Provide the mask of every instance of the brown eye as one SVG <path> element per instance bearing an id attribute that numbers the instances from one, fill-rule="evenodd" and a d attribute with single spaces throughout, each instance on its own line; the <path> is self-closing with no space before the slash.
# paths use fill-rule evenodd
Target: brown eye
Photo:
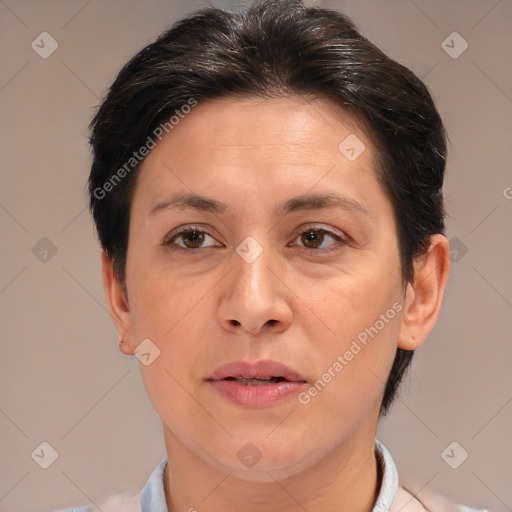
<path id="1" fill-rule="evenodd" d="M 321 249 L 328 248 L 338 242 L 342 241 L 340 237 L 326 230 L 322 229 L 309 229 L 302 232 L 299 236 L 301 244 L 306 248 L 311 249 Z M 326 240 L 328 242 L 329 238 L 335 241 L 327 244 L 329 245 L 323 245 Z"/>
<path id="2" fill-rule="evenodd" d="M 204 242 L 205 234 L 204 232 L 194 231 L 189 232 L 181 234 L 183 240 L 186 247 L 191 248 L 199 248 L 202 244 Z"/>
<path id="3" fill-rule="evenodd" d="M 186 229 L 174 235 L 165 242 L 165 245 L 170 246 L 178 246 L 179 248 L 192 250 L 213 247 L 217 245 L 214 239 L 207 233 L 203 231 L 195 229 Z M 212 242 L 208 245 L 203 245 L 207 240 L 207 238 L 210 238 Z"/>
<path id="4" fill-rule="evenodd" d="M 310 230 L 301 234 L 301 240 L 307 248 L 316 248 L 317 244 L 321 244 L 324 239 L 324 233 L 317 230 Z"/>

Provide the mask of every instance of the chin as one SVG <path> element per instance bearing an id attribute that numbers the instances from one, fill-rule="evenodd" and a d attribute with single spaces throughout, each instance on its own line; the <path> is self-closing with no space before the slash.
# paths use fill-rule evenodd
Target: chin
<path id="1" fill-rule="evenodd" d="M 275 483 L 275 479 L 283 479 L 294 475 L 306 469 L 314 463 L 311 451 L 312 447 L 308 446 L 307 451 L 299 448 L 297 444 L 288 444 L 281 438 L 277 438 L 273 443 L 267 439 L 261 442 L 233 441 L 229 447 L 217 454 L 209 453 L 211 457 L 221 466 L 223 471 L 233 472 L 233 476 L 242 480 L 258 483 L 271 482 Z M 234 457 L 226 455 L 230 453 L 234 453 Z M 318 449 L 313 452 L 319 454 Z"/>

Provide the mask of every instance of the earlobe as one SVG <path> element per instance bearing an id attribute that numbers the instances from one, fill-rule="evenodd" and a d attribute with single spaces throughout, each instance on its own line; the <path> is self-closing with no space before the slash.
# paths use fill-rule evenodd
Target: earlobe
<path id="1" fill-rule="evenodd" d="M 124 337 L 120 337 L 119 342 L 119 350 L 126 355 L 134 355 L 134 352 L 135 348 L 131 342 L 130 340 L 126 340 Z"/>
<path id="2" fill-rule="evenodd" d="M 414 261 L 414 283 L 408 283 L 405 294 L 405 301 L 398 340 L 398 347 L 405 350 L 414 350 L 422 345 L 435 326 L 439 316 L 442 300 L 449 274 L 450 266 L 450 257 L 448 241 L 444 235 L 438 234 L 431 236 L 428 250 Z"/>
<path id="3" fill-rule="evenodd" d="M 133 355 L 135 347 L 133 341 L 131 318 L 129 307 L 122 285 L 115 274 L 112 261 L 107 255 L 103 249 L 101 255 L 103 284 L 106 298 L 110 313 L 120 337 L 119 343 L 119 347 L 122 352 L 127 355 Z"/>

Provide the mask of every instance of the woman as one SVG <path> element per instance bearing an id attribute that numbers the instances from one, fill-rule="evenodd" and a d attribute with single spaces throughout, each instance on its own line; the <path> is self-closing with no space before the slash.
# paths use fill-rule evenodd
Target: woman
<path id="1" fill-rule="evenodd" d="M 338 12 L 305 8 L 293 1 L 261 1 L 240 15 L 208 8 L 182 20 L 134 57 L 123 67 L 92 123 L 93 163 L 89 181 L 90 204 L 101 244 L 105 292 L 123 353 L 137 356 L 146 391 L 162 422 L 167 453 L 142 490 L 140 501 L 143 512 L 186 511 L 366 511 L 469 510 L 434 497 L 414 496 L 400 484 L 392 456 L 376 438 L 378 419 L 388 411 L 415 349 L 421 346 L 436 324 L 449 272 L 449 246 L 444 234 L 443 181 L 447 143 L 443 123 L 424 84 L 409 70 L 386 56 L 359 33 L 350 20 Z"/>

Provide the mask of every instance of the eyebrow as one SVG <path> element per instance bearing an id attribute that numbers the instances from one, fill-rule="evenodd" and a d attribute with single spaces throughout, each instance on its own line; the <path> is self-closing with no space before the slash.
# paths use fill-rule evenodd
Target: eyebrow
<path id="1" fill-rule="evenodd" d="M 368 210 L 360 203 L 354 200 L 337 194 L 332 193 L 328 194 L 305 195 L 292 198 L 286 201 L 277 207 L 276 214 L 283 215 L 297 211 L 327 208 L 339 208 L 370 216 Z M 190 209 L 214 213 L 227 213 L 230 209 L 228 205 L 219 201 L 192 193 L 173 197 L 168 200 L 158 203 L 151 208 L 149 215 L 152 216 L 163 210 L 176 209 Z"/>

